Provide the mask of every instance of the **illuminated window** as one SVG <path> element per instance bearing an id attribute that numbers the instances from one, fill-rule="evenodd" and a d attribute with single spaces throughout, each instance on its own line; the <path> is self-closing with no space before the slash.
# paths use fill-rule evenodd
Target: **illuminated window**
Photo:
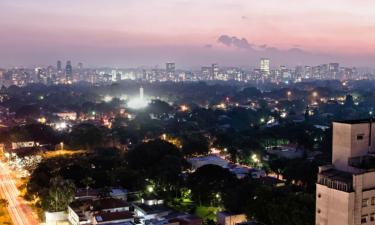
<path id="1" fill-rule="evenodd" d="M 368 205 L 368 203 L 369 199 L 367 198 L 365 199 L 363 199 L 362 202 L 362 207 L 367 207 Z"/>

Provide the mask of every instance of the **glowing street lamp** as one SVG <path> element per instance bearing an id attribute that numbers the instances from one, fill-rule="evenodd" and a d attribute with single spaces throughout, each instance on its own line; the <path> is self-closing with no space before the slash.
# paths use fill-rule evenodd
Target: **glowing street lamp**
<path id="1" fill-rule="evenodd" d="M 147 188 L 147 191 L 150 193 L 154 192 L 154 187 L 151 185 L 150 184 Z"/>
<path id="2" fill-rule="evenodd" d="M 181 105 L 180 108 L 181 111 L 184 112 L 189 110 L 189 107 L 186 105 Z"/>

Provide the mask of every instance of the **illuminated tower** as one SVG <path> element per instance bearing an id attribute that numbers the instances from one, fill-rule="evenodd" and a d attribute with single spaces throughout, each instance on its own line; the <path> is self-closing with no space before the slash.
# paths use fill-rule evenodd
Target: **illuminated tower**
<path id="1" fill-rule="evenodd" d="M 73 73 L 72 68 L 71 61 L 67 61 L 66 68 L 65 67 L 66 82 L 71 83 L 73 80 Z"/>
<path id="2" fill-rule="evenodd" d="M 262 76 L 263 80 L 267 80 L 269 78 L 270 72 L 270 59 L 266 58 L 261 58 L 260 63 L 260 69 Z"/>
<path id="3" fill-rule="evenodd" d="M 211 79 L 214 80 L 218 79 L 219 71 L 219 69 L 218 64 L 212 64 L 212 68 L 211 68 L 212 70 L 211 75 Z"/>
<path id="4" fill-rule="evenodd" d="M 144 96 L 144 90 L 142 86 L 141 86 L 139 90 L 140 92 L 140 99 L 143 100 Z"/>
<path id="5" fill-rule="evenodd" d="M 168 79 L 170 79 L 174 78 L 175 74 L 175 63 L 168 62 L 170 63 L 166 63 L 166 72 Z"/>
<path id="6" fill-rule="evenodd" d="M 57 71 L 60 72 L 62 71 L 62 64 L 60 60 L 58 60 L 57 63 Z"/>

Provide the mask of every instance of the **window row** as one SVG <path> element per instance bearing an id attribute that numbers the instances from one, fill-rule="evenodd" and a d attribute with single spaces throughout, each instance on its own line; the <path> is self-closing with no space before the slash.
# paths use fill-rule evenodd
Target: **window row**
<path id="1" fill-rule="evenodd" d="M 372 206 L 375 205 L 375 197 L 372 197 L 370 202 L 370 198 L 364 198 L 362 201 L 362 207 L 366 207 L 372 205 Z"/>
<path id="2" fill-rule="evenodd" d="M 375 213 L 371 213 L 369 216 L 368 214 L 362 215 L 361 220 L 361 224 L 369 223 L 370 222 L 374 222 L 375 220 Z"/>

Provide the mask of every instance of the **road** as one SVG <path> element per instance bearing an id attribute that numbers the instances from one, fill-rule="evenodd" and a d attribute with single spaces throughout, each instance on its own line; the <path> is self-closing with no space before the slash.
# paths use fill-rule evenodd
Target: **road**
<path id="1" fill-rule="evenodd" d="M 31 208 L 27 205 L 26 201 L 19 196 L 20 193 L 16 186 L 16 181 L 11 171 L 6 164 L 0 161 L 0 193 L 1 197 L 6 199 L 9 203 L 8 208 L 9 213 L 14 225 L 38 225 L 39 223 L 36 217 Z"/>

